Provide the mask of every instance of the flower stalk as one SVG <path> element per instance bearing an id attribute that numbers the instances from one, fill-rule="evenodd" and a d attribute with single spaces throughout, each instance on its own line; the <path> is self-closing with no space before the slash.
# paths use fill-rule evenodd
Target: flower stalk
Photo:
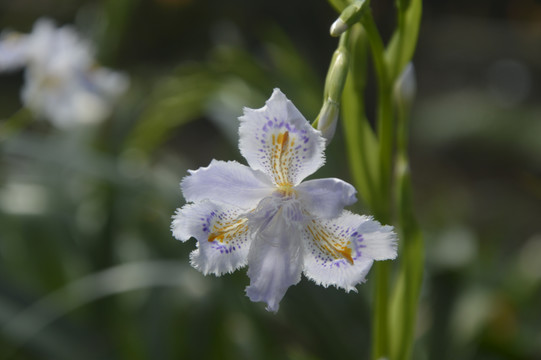
<path id="1" fill-rule="evenodd" d="M 413 56 L 418 34 L 421 15 L 422 0 L 397 0 L 397 27 L 389 43 L 384 44 L 366 0 L 345 4 L 329 1 L 341 14 L 331 28 L 331 35 L 335 36 L 345 33 L 351 33 L 346 47 L 350 51 L 349 72 L 342 96 L 342 117 L 350 167 L 354 182 L 365 204 L 378 220 L 387 223 L 398 223 L 400 231 L 400 260 L 395 283 L 390 282 L 392 270 L 390 262 L 380 262 L 375 265 L 372 360 L 384 358 L 406 360 L 410 358 L 413 346 L 415 325 L 423 268 L 423 244 L 420 228 L 414 216 L 407 146 L 409 112 L 414 95 L 412 67 L 407 66 Z M 371 126 L 365 111 L 365 82 L 368 66 L 368 52 L 372 58 L 377 87 L 377 97 L 375 129 Z"/>
<path id="2" fill-rule="evenodd" d="M 414 66 L 409 62 L 396 82 L 394 94 L 397 122 L 397 157 L 395 169 L 396 183 L 396 204 L 397 218 L 401 237 L 408 240 L 402 244 L 401 255 L 403 259 L 400 264 L 398 279 L 391 298 L 391 315 L 393 319 L 399 319 L 398 326 L 394 327 L 391 336 L 393 346 L 391 352 L 393 359 L 406 360 L 410 358 L 413 344 L 417 310 L 417 305 L 419 298 L 423 273 L 424 246 L 421 230 L 413 212 L 413 203 L 411 185 L 411 177 L 409 165 L 408 150 L 409 121 L 411 106 L 414 99 L 416 90 Z"/>

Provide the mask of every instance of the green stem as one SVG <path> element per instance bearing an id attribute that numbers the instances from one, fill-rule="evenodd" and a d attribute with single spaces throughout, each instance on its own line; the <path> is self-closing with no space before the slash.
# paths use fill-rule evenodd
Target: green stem
<path id="1" fill-rule="evenodd" d="M 391 338 L 391 355 L 393 360 L 407 360 L 411 358 L 414 340 L 416 321 L 423 274 L 424 260 L 424 247 L 422 233 L 415 217 L 413 209 L 412 190 L 408 154 L 408 136 L 409 110 L 411 99 L 403 98 L 404 94 L 397 91 L 396 112 L 398 126 L 397 133 L 397 159 L 395 167 L 396 201 L 395 205 L 398 219 L 398 226 L 400 230 L 401 248 L 400 256 L 401 260 L 397 283 L 392 298 L 391 314 L 393 321 L 393 331 Z M 397 4 L 398 8 L 398 27 L 387 49 L 386 58 L 392 72 L 390 77 L 392 82 L 399 77 L 407 63 L 411 61 L 417 41 L 422 11 L 422 0 L 399 0 Z"/>
<path id="2" fill-rule="evenodd" d="M 365 11 L 360 21 L 364 29 L 363 36 L 369 43 L 376 75 L 378 89 L 377 112 L 377 138 L 374 134 L 366 118 L 364 104 L 364 95 L 366 71 L 366 55 L 358 56 L 359 42 L 355 28 L 349 29 L 352 33 L 350 70 L 343 94 L 343 118 L 351 171 L 356 185 L 368 206 L 381 223 L 391 223 L 393 214 L 398 215 L 401 243 L 401 260 L 398 281 L 394 289 L 392 308 L 389 303 L 391 262 L 378 262 L 373 266 L 375 275 L 372 359 L 377 360 L 384 358 L 403 360 L 409 359 L 413 345 L 415 322 L 423 269 L 423 244 L 420 229 L 413 214 L 407 154 L 407 110 L 399 104 L 397 109 L 398 127 L 395 134 L 393 98 L 393 84 L 413 54 L 417 37 L 421 12 L 421 0 L 398 1 L 398 28 L 386 50 L 370 10 Z M 396 202 L 391 201 L 396 190 Z M 390 330 L 390 318 L 394 326 Z M 395 165 L 395 149 L 397 157 Z"/>
<path id="3" fill-rule="evenodd" d="M 134 11 L 139 4 L 139 0 L 106 0 L 104 3 L 104 19 L 105 28 L 102 29 L 102 33 L 97 42 L 99 46 L 98 52 L 100 61 L 108 65 L 114 65 L 118 60 L 118 56 L 122 47 L 122 43 L 127 33 L 130 23 L 133 19 L 133 15 Z"/>
<path id="4" fill-rule="evenodd" d="M 412 197 L 410 176 L 407 166 L 407 158 L 401 155 L 397 162 L 397 198 L 398 220 L 402 247 L 400 256 L 402 261 L 399 273 L 397 286 L 393 295 L 393 322 L 396 326 L 393 338 L 392 359 L 405 360 L 410 358 L 413 345 L 418 303 L 421 287 L 423 272 L 424 255 L 423 240 L 421 232 L 412 210 Z"/>
<path id="5" fill-rule="evenodd" d="M 402 70 L 403 64 L 401 60 L 403 56 L 404 48 L 404 35 L 406 31 L 406 26 L 405 11 L 400 7 L 398 8 L 397 25 L 397 46 L 396 44 L 397 49 L 396 51 L 398 59 L 395 59 L 395 61 L 389 61 L 390 65 L 390 78 L 394 80 L 399 76 Z"/>
<path id="6" fill-rule="evenodd" d="M 364 92 L 366 83 L 367 61 L 367 40 L 366 33 L 358 24 L 350 29 L 350 67 L 342 98 L 342 116 L 350 169 L 355 185 L 364 202 L 370 209 L 374 208 L 375 180 L 377 161 L 377 140 L 365 114 Z"/>
<path id="7" fill-rule="evenodd" d="M 377 77 L 378 91 L 377 116 L 377 126 L 379 142 L 378 152 L 379 156 L 379 173 L 377 197 L 373 211 L 377 219 L 383 223 L 391 223 L 391 181 L 393 158 L 394 132 L 393 126 L 392 91 L 388 75 L 388 67 L 385 61 L 384 52 L 384 46 L 370 11 L 367 11 L 361 21 L 367 33 Z M 389 281 L 391 265 L 389 262 L 379 262 L 374 265 L 375 278 L 373 332 L 373 339 L 372 358 L 376 360 L 390 355 L 389 327 Z"/>
<path id="8" fill-rule="evenodd" d="M 398 283 L 393 296 L 393 318 L 396 324 L 392 350 L 393 359 L 400 360 L 406 360 L 410 359 L 413 346 L 418 304 L 422 284 L 424 256 L 424 248 L 421 230 L 414 215 L 413 208 L 412 190 L 407 149 L 408 145 L 408 106 L 403 99 L 398 98 L 396 110 L 398 123 L 397 140 L 397 159 L 396 168 L 397 200 L 396 205 L 402 246 L 401 253 L 401 263 Z"/>
<path id="9" fill-rule="evenodd" d="M 388 310 L 389 288 L 390 262 L 377 262 L 374 266 L 375 277 L 374 304 L 373 330 L 372 351 L 372 359 L 376 360 L 389 357 L 389 345 Z"/>
<path id="10" fill-rule="evenodd" d="M 413 56 L 417 42 L 422 14 L 422 0 L 400 0 L 397 2 L 398 12 L 398 28 L 394 33 L 387 47 L 385 55 L 390 71 L 389 77 L 392 82 L 400 75 L 408 62 L 410 62 Z"/>
<path id="11" fill-rule="evenodd" d="M 341 13 L 351 2 L 352 1 L 346 0 L 328 0 L 329 4 L 339 13 Z"/>
<path id="12" fill-rule="evenodd" d="M 388 67 L 385 60 L 383 42 L 380 36 L 370 11 L 367 10 L 361 21 L 367 33 L 376 72 L 378 89 L 377 118 L 377 130 L 379 141 L 379 146 L 378 150 L 379 158 L 379 174 L 377 183 L 379 187 L 377 194 L 378 201 L 374 202 L 378 207 L 372 210 L 379 221 L 386 223 L 390 223 L 391 213 L 390 209 L 391 189 L 391 179 L 393 159 L 394 132 L 393 125 L 392 96 L 392 90 L 388 75 Z"/>

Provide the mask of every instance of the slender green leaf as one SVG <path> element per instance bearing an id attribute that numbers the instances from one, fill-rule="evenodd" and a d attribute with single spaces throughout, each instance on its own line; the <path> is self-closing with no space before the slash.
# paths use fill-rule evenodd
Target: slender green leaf
<path id="1" fill-rule="evenodd" d="M 386 50 L 386 58 L 390 71 L 390 79 L 394 79 L 399 76 L 407 63 L 411 61 L 416 47 L 421 20 L 422 12 L 422 0 L 411 0 L 408 7 L 404 9 L 399 6 L 398 22 L 398 26 L 392 37 L 390 42 Z"/>

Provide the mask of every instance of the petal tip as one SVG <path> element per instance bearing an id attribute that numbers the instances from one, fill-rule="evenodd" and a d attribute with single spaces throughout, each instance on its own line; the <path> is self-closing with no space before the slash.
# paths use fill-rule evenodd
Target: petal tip
<path id="1" fill-rule="evenodd" d="M 274 88 L 270 98 L 266 101 L 267 103 L 273 100 L 275 100 L 275 98 L 283 98 L 280 100 L 288 100 L 286 96 L 280 89 L 281 88 Z"/>
<path id="2" fill-rule="evenodd" d="M 279 299 L 278 301 L 274 298 L 264 298 L 260 292 L 258 290 L 251 286 L 247 286 L 245 289 L 245 293 L 248 298 L 253 302 L 264 302 L 268 305 L 264 308 L 269 312 L 276 313 L 279 309 Z"/>

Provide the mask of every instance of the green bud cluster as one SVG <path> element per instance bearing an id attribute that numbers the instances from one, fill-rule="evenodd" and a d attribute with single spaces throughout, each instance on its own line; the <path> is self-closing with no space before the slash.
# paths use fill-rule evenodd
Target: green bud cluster
<path id="1" fill-rule="evenodd" d="M 324 92 L 324 103 L 316 120 L 317 128 L 329 142 L 334 135 L 338 118 L 340 102 L 347 75 L 349 63 L 349 53 L 346 48 L 346 44 L 348 37 L 347 33 L 341 36 L 340 44 L 336 51 L 334 52 L 326 78 Z"/>

